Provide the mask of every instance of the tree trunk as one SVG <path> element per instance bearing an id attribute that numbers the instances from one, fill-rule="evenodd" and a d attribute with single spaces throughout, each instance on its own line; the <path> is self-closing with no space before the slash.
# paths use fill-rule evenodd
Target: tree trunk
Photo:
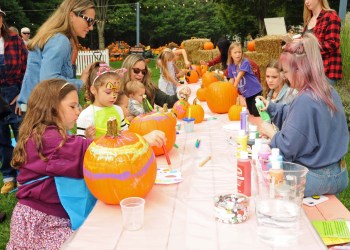
<path id="1" fill-rule="evenodd" d="M 96 0 L 96 17 L 99 21 L 97 22 L 97 26 L 99 42 L 99 49 L 101 50 L 105 49 L 104 30 L 107 12 L 107 8 L 108 2 L 110 0 Z"/>
<path id="2" fill-rule="evenodd" d="M 101 21 L 97 23 L 98 36 L 99 44 L 99 50 L 104 50 L 105 48 L 104 30 L 105 25 L 105 21 Z"/>

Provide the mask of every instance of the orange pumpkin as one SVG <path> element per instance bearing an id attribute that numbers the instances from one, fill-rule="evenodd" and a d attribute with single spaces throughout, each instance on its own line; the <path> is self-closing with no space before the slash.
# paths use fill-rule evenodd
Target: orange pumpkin
<path id="1" fill-rule="evenodd" d="M 206 88 L 202 87 L 197 90 L 196 95 L 198 99 L 198 100 L 202 101 L 206 101 Z"/>
<path id="2" fill-rule="evenodd" d="M 201 65 L 201 76 L 203 76 L 203 74 L 207 72 L 208 68 L 208 65 Z"/>
<path id="3" fill-rule="evenodd" d="M 229 82 L 224 82 L 220 81 L 218 82 L 213 83 L 207 88 L 206 93 L 206 98 L 209 109 L 214 113 L 219 113 L 219 114 L 228 112 L 230 107 L 236 103 L 237 98 L 238 94 L 237 89 L 233 87 L 233 85 Z"/>
<path id="4" fill-rule="evenodd" d="M 214 48 L 214 44 L 211 42 L 205 42 L 203 46 L 204 50 L 210 50 Z"/>
<path id="5" fill-rule="evenodd" d="M 250 51 L 255 51 L 255 40 L 254 40 L 247 42 L 247 50 Z"/>
<path id="6" fill-rule="evenodd" d="M 224 80 L 224 76 L 213 71 L 206 71 L 202 76 L 202 85 L 204 88 L 208 87 L 211 83 L 219 81 L 223 81 Z"/>
<path id="7" fill-rule="evenodd" d="M 204 110 L 202 106 L 198 104 L 197 98 L 196 97 L 193 101 L 193 104 L 188 107 L 186 113 L 186 117 L 190 118 L 194 118 L 195 120 L 194 124 L 201 123 L 204 119 Z"/>
<path id="8" fill-rule="evenodd" d="M 228 112 L 228 116 L 230 121 L 240 121 L 240 114 L 242 110 L 242 107 L 239 102 L 239 98 L 237 98 L 237 104 L 231 106 Z"/>
<path id="9" fill-rule="evenodd" d="M 176 115 L 177 119 L 183 119 L 186 115 L 187 108 L 189 107 L 189 104 L 187 100 L 185 99 L 180 99 L 173 105 L 172 112 Z"/>
<path id="10" fill-rule="evenodd" d="M 193 65 L 195 64 L 191 65 L 191 69 L 194 70 L 196 70 L 200 78 L 202 76 L 201 72 L 202 73 L 201 65 Z"/>
<path id="11" fill-rule="evenodd" d="M 185 78 L 187 83 L 194 83 L 198 82 L 199 78 L 199 73 L 195 70 L 190 70 L 186 73 Z"/>
<path id="12" fill-rule="evenodd" d="M 107 123 L 107 134 L 100 137 L 90 144 L 85 154 L 83 171 L 86 184 L 93 195 L 98 199 L 108 204 L 118 204 L 123 199 L 129 197 L 145 197 L 153 187 L 156 176 L 156 170 L 157 168 L 156 159 L 152 150 L 148 143 L 138 134 L 128 131 L 117 132 L 117 123 L 115 119 Z"/>

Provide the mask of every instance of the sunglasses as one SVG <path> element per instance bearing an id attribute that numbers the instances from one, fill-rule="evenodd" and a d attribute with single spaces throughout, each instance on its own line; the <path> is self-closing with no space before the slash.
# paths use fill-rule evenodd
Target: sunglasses
<path id="1" fill-rule="evenodd" d="M 94 25 L 96 21 L 95 19 L 88 17 L 80 13 L 76 14 L 76 15 L 84 19 L 87 23 L 89 27 Z"/>
<path id="2" fill-rule="evenodd" d="M 24 32 L 21 34 L 30 35 L 30 33 L 24 33 Z"/>
<path id="3" fill-rule="evenodd" d="M 135 74 L 139 74 L 141 72 L 144 76 L 147 72 L 147 69 L 132 68 L 132 69 L 134 73 Z"/>

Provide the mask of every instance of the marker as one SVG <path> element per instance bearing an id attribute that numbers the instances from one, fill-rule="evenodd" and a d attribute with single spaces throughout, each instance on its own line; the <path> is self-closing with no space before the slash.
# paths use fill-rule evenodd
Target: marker
<path id="1" fill-rule="evenodd" d="M 197 138 L 195 145 L 196 148 L 198 149 L 200 145 L 200 142 L 202 142 L 198 139 Z"/>
<path id="2" fill-rule="evenodd" d="M 199 166 L 202 167 L 210 160 L 211 160 L 211 156 L 209 156 L 206 158 L 201 162 L 200 162 Z"/>
<path id="3" fill-rule="evenodd" d="M 179 147 L 175 142 L 174 147 L 178 149 Z"/>
<path id="4" fill-rule="evenodd" d="M 169 156 L 167 151 L 165 147 L 165 145 L 162 146 L 167 162 L 167 163 L 170 167 L 171 164 Z"/>

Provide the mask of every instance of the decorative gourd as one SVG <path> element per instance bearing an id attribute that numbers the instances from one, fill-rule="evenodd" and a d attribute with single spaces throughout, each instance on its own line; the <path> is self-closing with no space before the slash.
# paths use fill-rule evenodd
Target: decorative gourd
<path id="1" fill-rule="evenodd" d="M 211 42 L 205 42 L 203 46 L 204 50 L 210 50 L 214 48 L 214 44 Z"/>
<path id="2" fill-rule="evenodd" d="M 236 89 L 230 82 L 224 82 L 220 81 L 218 82 L 213 83 L 207 88 L 206 93 L 206 98 L 209 109 L 214 113 L 226 113 L 228 112 L 230 107 L 236 103 L 236 98 L 237 100 L 238 93 Z"/>
<path id="3" fill-rule="evenodd" d="M 231 106 L 228 112 L 228 116 L 230 121 L 240 121 L 240 114 L 242 110 L 242 106 L 240 105 L 239 98 L 237 98 L 237 102 L 236 104 Z"/>
<path id="4" fill-rule="evenodd" d="M 168 153 L 172 148 L 175 143 L 176 139 L 176 120 L 175 116 L 166 110 L 166 112 L 162 111 L 155 111 L 149 112 L 149 110 L 145 109 L 146 113 L 138 116 L 133 119 L 130 124 L 129 129 L 131 131 L 137 133 L 141 135 L 145 135 L 155 130 L 159 130 L 164 132 L 166 136 L 167 140 L 165 146 Z M 164 149 L 154 146 L 152 148 L 156 156 L 164 154 Z"/>
<path id="5" fill-rule="evenodd" d="M 176 115 L 177 119 L 183 119 L 186 115 L 187 108 L 189 107 L 189 103 L 188 103 L 187 99 L 179 99 L 173 106 L 172 110 L 175 115 Z"/>
<path id="6" fill-rule="evenodd" d="M 220 74 L 215 72 L 216 71 L 206 71 L 202 76 L 202 85 L 205 89 L 207 87 L 214 82 L 221 81 L 225 80 L 224 79 L 224 76 Z"/>
<path id="7" fill-rule="evenodd" d="M 198 100 L 202 101 L 206 101 L 206 88 L 202 87 L 197 90 L 196 95 L 198 99 Z"/>
<path id="8" fill-rule="evenodd" d="M 123 199 L 129 197 L 145 197 L 153 187 L 155 181 L 157 165 L 155 156 L 149 144 L 145 141 L 143 137 L 135 133 L 128 131 L 124 131 L 118 132 L 117 121 L 114 119 L 107 122 L 107 131 L 106 135 L 100 137 L 90 144 L 85 154 L 83 171 L 86 184 L 93 195 L 98 199 L 108 204 L 118 204 Z"/>
<path id="9" fill-rule="evenodd" d="M 247 50 L 250 51 L 255 51 L 256 50 L 255 47 L 255 40 L 251 40 L 253 41 L 248 41 L 247 44 Z"/>
<path id="10" fill-rule="evenodd" d="M 195 70 L 190 70 L 186 73 L 185 78 L 187 83 L 194 83 L 198 82 L 199 78 L 199 73 Z"/>
<path id="11" fill-rule="evenodd" d="M 193 101 L 193 104 L 188 107 L 186 113 L 186 117 L 190 118 L 194 118 L 195 120 L 194 122 L 195 124 L 200 123 L 204 120 L 204 110 L 202 106 L 198 104 L 197 98 L 196 97 Z"/>

